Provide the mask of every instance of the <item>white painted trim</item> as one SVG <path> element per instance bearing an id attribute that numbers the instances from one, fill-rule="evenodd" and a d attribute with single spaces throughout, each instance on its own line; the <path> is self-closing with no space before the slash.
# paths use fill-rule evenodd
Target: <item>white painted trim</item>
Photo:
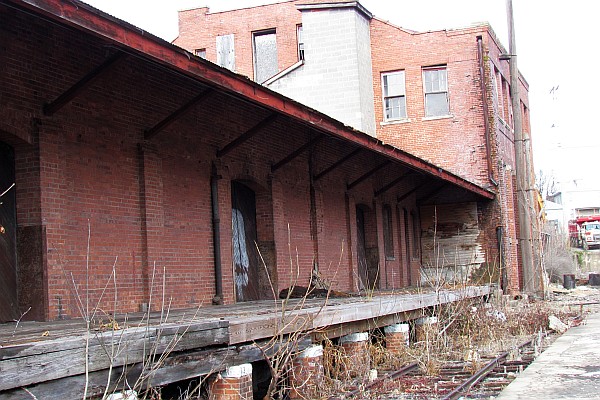
<path id="1" fill-rule="evenodd" d="M 368 341 L 369 337 L 369 336 L 368 332 L 361 332 L 359 333 L 355 333 L 344 336 L 340 338 L 340 344 L 358 342 L 363 342 Z"/>
<path id="2" fill-rule="evenodd" d="M 408 323 L 398 323 L 400 324 L 396 324 L 384 327 L 384 331 L 386 334 L 391 333 L 408 333 L 410 327 Z"/>
<path id="3" fill-rule="evenodd" d="M 222 378 L 240 378 L 244 376 L 252 375 L 252 366 L 249 362 L 245 364 L 242 364 L 237 366 L 233 366 L 228 368 L 220 374 Z"/>
<path id="4" fill-rule="evenodd" d="M 286 75 L 303 65 L 304 65 L 304 60 L 301 60 L 287 68 L 281 71 L 275 75 L 263 82 L 262 85 L 267 86 L 271 84 Z"/>
<path id="5" fill-rule="evenodd" d="M 419 326 L 426 325 L 432 325 L 437 323 L 438 322 L 438 318 L 434 316 L 432 317 L 422 317 L 416 320 L 416 325 L 421 325 Z"/>
<path id="6" fill-rule="evenodd" d="M 321 345 L 311 345 L 296 356 L 298 358 L 314 358 L 323 356 L 323 346 Z"/>

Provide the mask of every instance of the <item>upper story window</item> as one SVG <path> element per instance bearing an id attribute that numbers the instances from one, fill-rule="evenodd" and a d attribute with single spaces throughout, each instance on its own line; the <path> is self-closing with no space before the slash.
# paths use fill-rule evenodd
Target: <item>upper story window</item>
<path id="1" fill-rule="evenodd" d="M 261 83 L 278 73 L 277 47 L 275 30 L 266 30 L 268 31 L 253 32 L 254 73 L 254 81 Z"/>
<path id="2" fill-rule="evenodd" d="M 235 72 L 235 62 L 234 41 L 234 37 L 233 33 L 228 35 L 222 35 L 216 37 L 217 58 L 217 64 L 230 70 Z"/>
<path id="3" fill-rule="evenodd" d="M 201 58 L 206 59 L 206 50 L 205 48 L 202 48 L 198 49 L 194 49 L 194 55 L 195 55 Z"/>
<path id="4" fill-rule="evenodd" d="M 300 60 L 304 60 L 304 49 L 303 30 L 302 25 L 297 25 L 297 33 L 298 53 L 298 59 Z"/>
<path id="5" fill-rule="evenodd" d="M 406 108 L 405 71 L 395 71 L 397 72 L 383 73 L 382 76 L 383 96 L 384 104 L 384 114 L 385 120 L 405 119 L 407 117 Z"/>
<path id="6" fill-rule="evenodd" d="M 437 67 L 423 68 L 423 75 L 425 98 L 425 117 L 431 117 L 444 116 L 449 115 L 448 83 L 447 78 L 447 71 L 446 66 L 441 66 Z"/>

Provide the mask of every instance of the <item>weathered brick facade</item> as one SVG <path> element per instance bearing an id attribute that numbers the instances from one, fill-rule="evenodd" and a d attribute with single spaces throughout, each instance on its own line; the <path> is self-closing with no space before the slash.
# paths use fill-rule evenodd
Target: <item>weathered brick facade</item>
<path id="1" fill-rule="evenodd" d="M 454 259 L 458 248 L 462 250 L 457 259 L 473 259 L 459 264 L 468 273 L 498 281 L 501 263 L 507 270 L 503 282 L 510 291 L 520 290 L 520 274 L 517 246 L 516 188 L 514 184 L 514 140 L 510 105 L 509 68 L 507 62 L 500 60 L 500 55 L 506 52 L 488 25 L 482 25 L 459 29 L 419 33 L 403 29 L 376 18 L 370 19 L 370 43 L 363 39 L 353 50 L 338 43 L 333 47 L 314 51 L 311 46 L 328 46 L 323 40 L 310 41 L 315 14 L 348 9 L 344 2 L 306 7 L 305 3 L 326 3 L 322 1 L 289 1 L 270 5 L 211 14 L 207 8 L 180 11 L 180 34 L 175 43 L 189 50 L 205 48 L 208 60 L 216 60 L 215 35 L 234 34 L 236 71 L 253 77 L 253 31 L 274 30 L 276 37 L 279 75 L 267 81 L 266 85 L 301 101 L 320 96 L 315 90 L 324 86 L 321 82 L 340 75 L 361 46 L 370 45 L 371 55 L 374 116 L 377 138 L 450 171 L 478 185 L 494 191 L 497 196 L 492 202 L 465 203 L 464 208 L 444 205 L 453 201 L 447 199 L 430 199 L 417 193 L 416 200 L 420 205 L 428 204 L 427 215 L 420 214 L 432 222 L 422 228 L 424 251 L 433 251 L 433 243 L 438 242 L 446 259 Z M 442 67 L 447 73 L 447 94 L 449 111 L 446 116 L 426 117 L 423 71 L 429 67 Z M 405 81 L 406 118 L 387 120 L 384 115 L 382 74 L 403 70 Z M 521 76 L 520 93 L 525 131 L 529 131 L 528 85 Z M 302 23 L 306 58 L 303 65 L 299 65 L 296 27 Z M 330 66 L 318 79 L 312 78 L 310 65 L 316 61 Z M 447 215 L 448 224 L 437 224 L 437 206 L 457 215 Z M 478 215 L 456 225 L 452 220 L 472 211 Z M 333 115 L 326 104 L 318 103 L 317 108 Z M 338 84 L 338 90 L 343 92 L 349 84 Z M 441 238 L 434 242 L 432 232 L 437 232 Z M 308 7 L 310 19 L 301 17 Z M 353 43 L 354 37 L 345 37 L 347 43 Z M 341 120 L 353 125 L 352 118 Z M 357 6 L 357 14 L 366 15 Z M 473 267 L 487 271 L 474 272 Z M 301 83 L 304 90 L 295 90 Z M 321 89 L 331 94 L 332 89 Z"/>
<path id="2" fill-rule="evenodd" d="M 75 318 L 96 312 L 96 318 L 107 318 L 113 313 L 194 307 L 212 304 L 220 281 L 224 303 L 235 303 L 238 273 L 234 269 L 232 185 L 237 182 L 254 194 L 255 245 L 261 255 L 255 282 L 258 298 L 267 298 L 294 283 L 306 286 L 315 265 L 334 290 L 350 291 L 368 288 L 398 288 L 415 282 L 419 279 L 418 229 L 417 184 L 433 187 L 443 181 L 447 185 L 436 196 L 462 203 L 465 199 L 493 197 L 489 192 L 461 178 L 390 147 L 339 122 L 221 68 L 96 14 L 83 7 L 72 12 L 86 15 L 71 25 L 49 22 L 17 8 L 0 6 L 1 81 L 0 140 L 14 150 L 16 209 L 16 251 L 15 282 L 1 282 L 18 290 L 13 304 L 1 304 L 1 321 L 16 318 L 31 307 L 24 319 Z M 382 217 L 384 205 L 391 209 L 392 255 L 386 256 Z M 414 170 L 390 190 L 385 185 Z M 97 19 L 102 23 L 94 28 L 78 25 Z M 368 271 L 361 272 L 358 259 L 368 260 Z M 357 209 L 364 218 L 364 228 L 357 227 Z M 217 198 L 218 213 L 214 216 L 212 198 Z M 220 274 L 217 270 L 216 250 L 220 251 Z"/>

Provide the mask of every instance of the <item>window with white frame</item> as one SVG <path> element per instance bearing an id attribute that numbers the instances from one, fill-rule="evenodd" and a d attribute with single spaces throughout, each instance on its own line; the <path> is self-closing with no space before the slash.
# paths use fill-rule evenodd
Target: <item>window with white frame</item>
<path id="1" fill-rule="evenodd" d="M 425 117 L 431 117 L 444 116 L 449 115 L 448 82 L 447 79 L 447 70 L 446 66 L 423 68 L 423 75 L 425 98 Z"/>
<path id="2" fill-rule="evenodd" d="M 405 71 L 395 71 L 395 72 L 382 73 L 383 101 L 384 99 L 384 117 L 386 121 L 392 120 L 407 119 L 406 104 Z"/>

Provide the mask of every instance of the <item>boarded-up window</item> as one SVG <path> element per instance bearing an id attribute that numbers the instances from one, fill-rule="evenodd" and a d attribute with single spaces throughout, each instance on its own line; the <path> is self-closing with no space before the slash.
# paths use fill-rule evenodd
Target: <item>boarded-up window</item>
<path id="1" fill-rule="evenodd" d="M 255 77 L 255 81 L 261 83 L 278 73 L 277 47 L 276 38 L 276 34 L 274 30 L 254 32 L 253 35 L 254 65 L 255 69 L 254 73 Z"/>
<path id="2" fill-rule="evenodd" d="M 217 60 L 217 64 L 230 70 L 235 72 L 235 62 L 234 39 L 234 34 L 216 36 Z"/>
<path id="3" fill-rule="evenodd" d="M 384 205 L 382 209 L 383 230 L 384 248 L 386 259 L 394 259 L 395 256 L 394 251 L 392 227 L 392 211 L 390 205 Z"/>

